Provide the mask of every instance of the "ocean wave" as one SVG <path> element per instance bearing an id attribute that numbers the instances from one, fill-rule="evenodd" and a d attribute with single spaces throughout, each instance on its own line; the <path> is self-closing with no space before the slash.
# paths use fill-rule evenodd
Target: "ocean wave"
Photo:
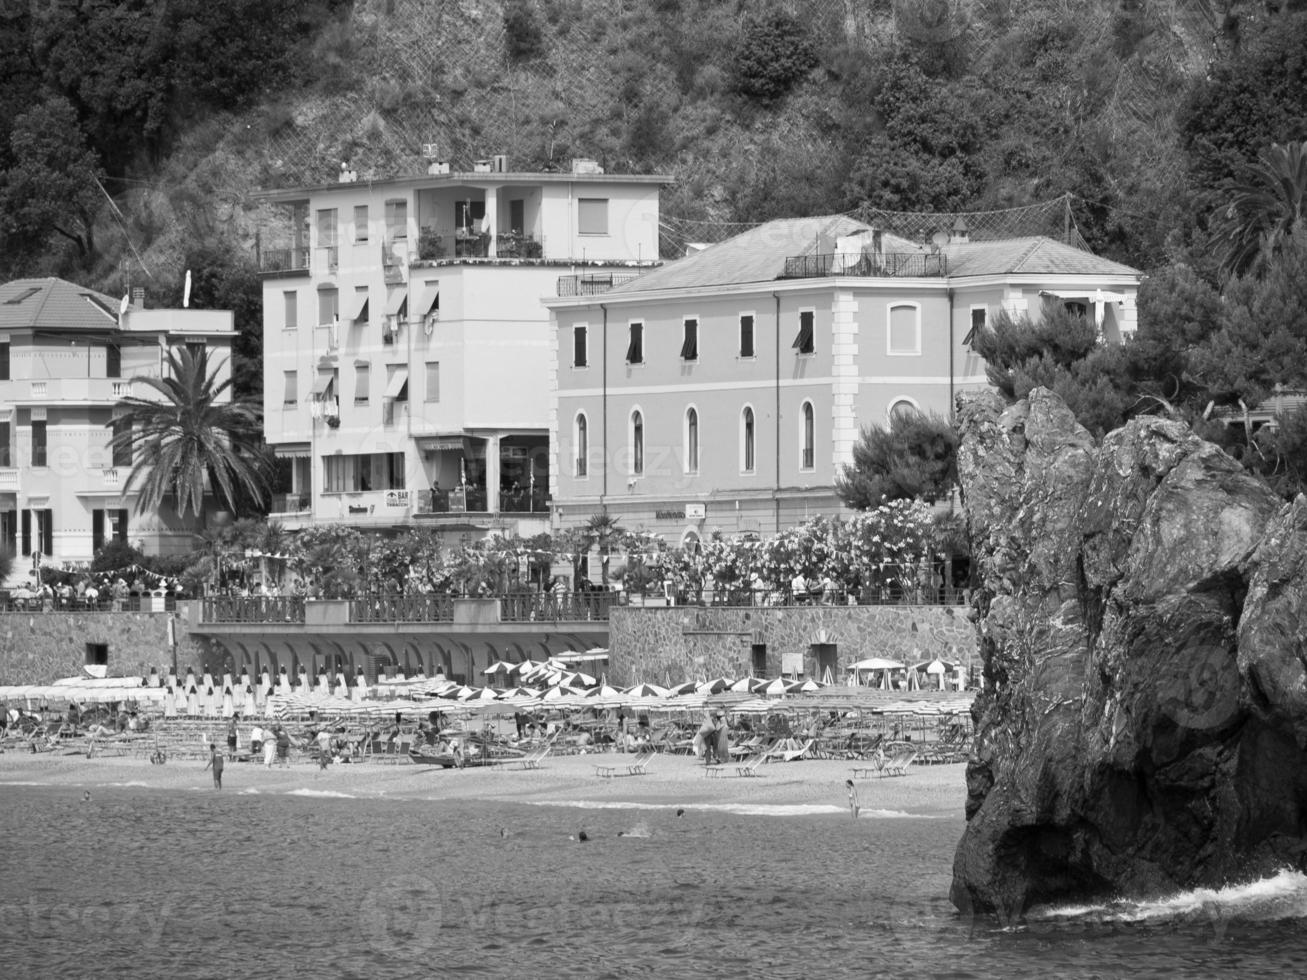
<path id="1" fill-rule="evenodd" d="M 1307 917 L 1307 874 L 1284 868 L 1270 877 L 1219 888 L 1197 888 L 1158 898 L 1139 900 L 1121 900 L 1096 904 L 1059 906 L 1033 910 L 1027 917 L 1031 921 L 1054 922 L 1071 922 L 1087 920 L 1108 923 L 1138 923 L 1195 918 L 1234 918 L 1250 921 L 1272 921 Z"/>
<path id="2" fill-rule="evenodd" d="M 4 780 L 0 780 L 0 786 L 30 787 L 53 786 L 57 784 L 47 781 Z"/>
<path id="3" fill-rule="evenodd" d="M 143 781 L 126 781 L 122 782 L 108 782 L 99 784 L 103 786 L 125 788 L 152 788 L 151 784 Z"/>
<path id="4" fill-rule="evenodd" d="M 283 794 L 289 796 L 333 798 L 343 798 L 352 799 L 356 798 L 353 794 L 337 791 L 301 788 L 289 791 Z"/>
<path id="5" fill-rule="evenodd" d="M 849 807 L 830 804 L 703 803 L 688 804 L 674 803 L 650 803 L 629 801 L 593 801 L 581 800 L 568 802 L 526 801 L 531 805 L 565 807 L 589 809 L 640 810 L 660 810 L 709 811 L 748 816 L 774 816 L 847 815 Z M 864 808 L 860 810 L 859 818 L 892 819 L 934 819 L 929 816 L 894 810 Z"/>

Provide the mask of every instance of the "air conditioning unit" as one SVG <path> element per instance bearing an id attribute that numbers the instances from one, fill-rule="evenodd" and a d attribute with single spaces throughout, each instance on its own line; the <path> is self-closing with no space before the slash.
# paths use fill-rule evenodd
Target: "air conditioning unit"
<path id="1" fill-rule="evenodd" d="M 508 172 L 508 158 L 505 154 L 493 155 L 492 162 L 492 166 L 493 172 L 500 173 Z"/>
<path id="2" fill-rule="evenodd" d="M 432 175 L 447 175 L 451 172 L 451 168 L 449 162 L 445 161 L 431 163 L 428 167 L 428 173 Z"/>
<path id="3" fill-rule="evenodd" d="M 422 143 L 422 153 L 423 157 L 429 160 L 435 160 L 439 157 L 438 145 L 435 143 Z"/>
<path id="4" fill-rule="evenodd" d="M 481 159 L 474 162 L 473 167 L 473 173 L 488 173 L 492 172 L 492 160 Z"/>

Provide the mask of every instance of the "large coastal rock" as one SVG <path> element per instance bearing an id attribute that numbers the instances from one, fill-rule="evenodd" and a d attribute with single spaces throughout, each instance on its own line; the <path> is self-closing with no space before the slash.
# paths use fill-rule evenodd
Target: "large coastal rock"
<path id="1" fill-rule="evenodd" d="M 1228 882 L 1307 862 L 1307 499 L 1287 505 L 1217 448 L 1177 421 L 1143 417 L 1110 434 L 1097 446 L 1057 396 L 1040 388 L 1010 408 L 993 392 L 960 396 L 960 481 L 980 580 L 976 595 L 986 687 L 976 701 L 977 741 L 968 770 L 967 827 L 955 857 L 952 899 L 959 908 L 1015 916 L 1033 904 L 1100 896 L 1139 895 Z"/>

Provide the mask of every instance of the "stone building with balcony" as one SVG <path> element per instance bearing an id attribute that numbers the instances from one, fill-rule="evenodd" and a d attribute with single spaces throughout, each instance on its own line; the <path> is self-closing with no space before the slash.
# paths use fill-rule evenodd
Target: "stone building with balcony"
<path id="1" fill-rule="evenodd" d="M 861 426 L 886 425 L 894 413 L 911 409 L 949 417 L 957 390 L 987 383 L 984 361 L 972 350 L 972 338 L 999 309 L 1039 316 L 1046 303 L 1066 304 L 1094 319 L 1105 341 L 1118 342 L 1134 330 L 1139 271 L 1044 236 L 972 241 L 960 225 L 922 245 L 838 215 L 773 221 L 628 281 L 568 281 L 548 303 L 554 318 L 555 399 L 550 438 L 555 527 L 576 527 L 602 507 L 629 529 L 656 532 L 672 545 L 717 531 L 770 534 L 816 515 L 842 511 L 832 486 L 843 464 L 850 462 Z"/>
<path id="2" fill-rule="evenodd" d="M 549 451 L 552 330 L 542 298 L 553 295 L 560 275 L 633 276 L 658 263 L 659 189 L 669 178 L 655 175 L 607 175 L 589 161 L 574 161 L 570 173 L 518 173 L 499 157 L 459 172 L 435 163 L 426 174 L 365 183 L 352 180 L 262 194 L 270 214 L 260 234 L 259 266 L 263 277 L 265 428 L 267 440 L 279 456 L 292 460 L 292 492 L 274 501 L 275 517 L 290 530 L 327 522 L 388 530 L 424 523 L 467 539 L 498 531 L 528 535 L 548 529 Z"/>
<path id="3" fill-rule="evenodd" d="M 150 390 L 133 379 L 161 376 L 166 367 L 166 351 L 185 345 L 205 345 L 223 380 L 230 372 L 230 350 L 235 333 L 231 311 L 146 309 L 142 290 L 137 290 L 129 303 L 57 278 L 15 280 L 0 286 L 0 545 L 18 556 L 14 575 L 24 577 L 34 562 L 88 562 L 102 545 L 113 539 L 141 546 L 148 554 L 191 550 L 194 537 L 168 504 L 159 513 L 135 513 L 135 493 L 125 492 L 133 460 L 111 448 L 113 420 L 123 413 L 118 404 L 129 395 L 148 397 Z"/>

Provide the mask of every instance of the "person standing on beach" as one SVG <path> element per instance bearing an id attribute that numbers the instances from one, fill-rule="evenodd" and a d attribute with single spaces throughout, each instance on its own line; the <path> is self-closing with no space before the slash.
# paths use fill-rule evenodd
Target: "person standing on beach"
<path id="1" fill-rule="evenodd" d="M 206 770 L 212 768 L 215 789 L 222 790 L 222 776 L 224 765 L 224 759 L 222 755 L 218 753 L 217 746 L 211 743 L 210 746 L 210 758 L 205 767 Z"/>
<path id="2" fill-rule="evenodd" d="M 263 763 L 265 768 L 270 770 L 272 767 L 277 748 L 276 734 L 272 732 L 269 732 L 263 744 Z"/>
<path id="3" fill-rule="evenodd" d="M 227 748 L 229 761 L 235 761 L 238 741 L 237 725 L 234 717 L 229 720 L 227 731 Z"/>

